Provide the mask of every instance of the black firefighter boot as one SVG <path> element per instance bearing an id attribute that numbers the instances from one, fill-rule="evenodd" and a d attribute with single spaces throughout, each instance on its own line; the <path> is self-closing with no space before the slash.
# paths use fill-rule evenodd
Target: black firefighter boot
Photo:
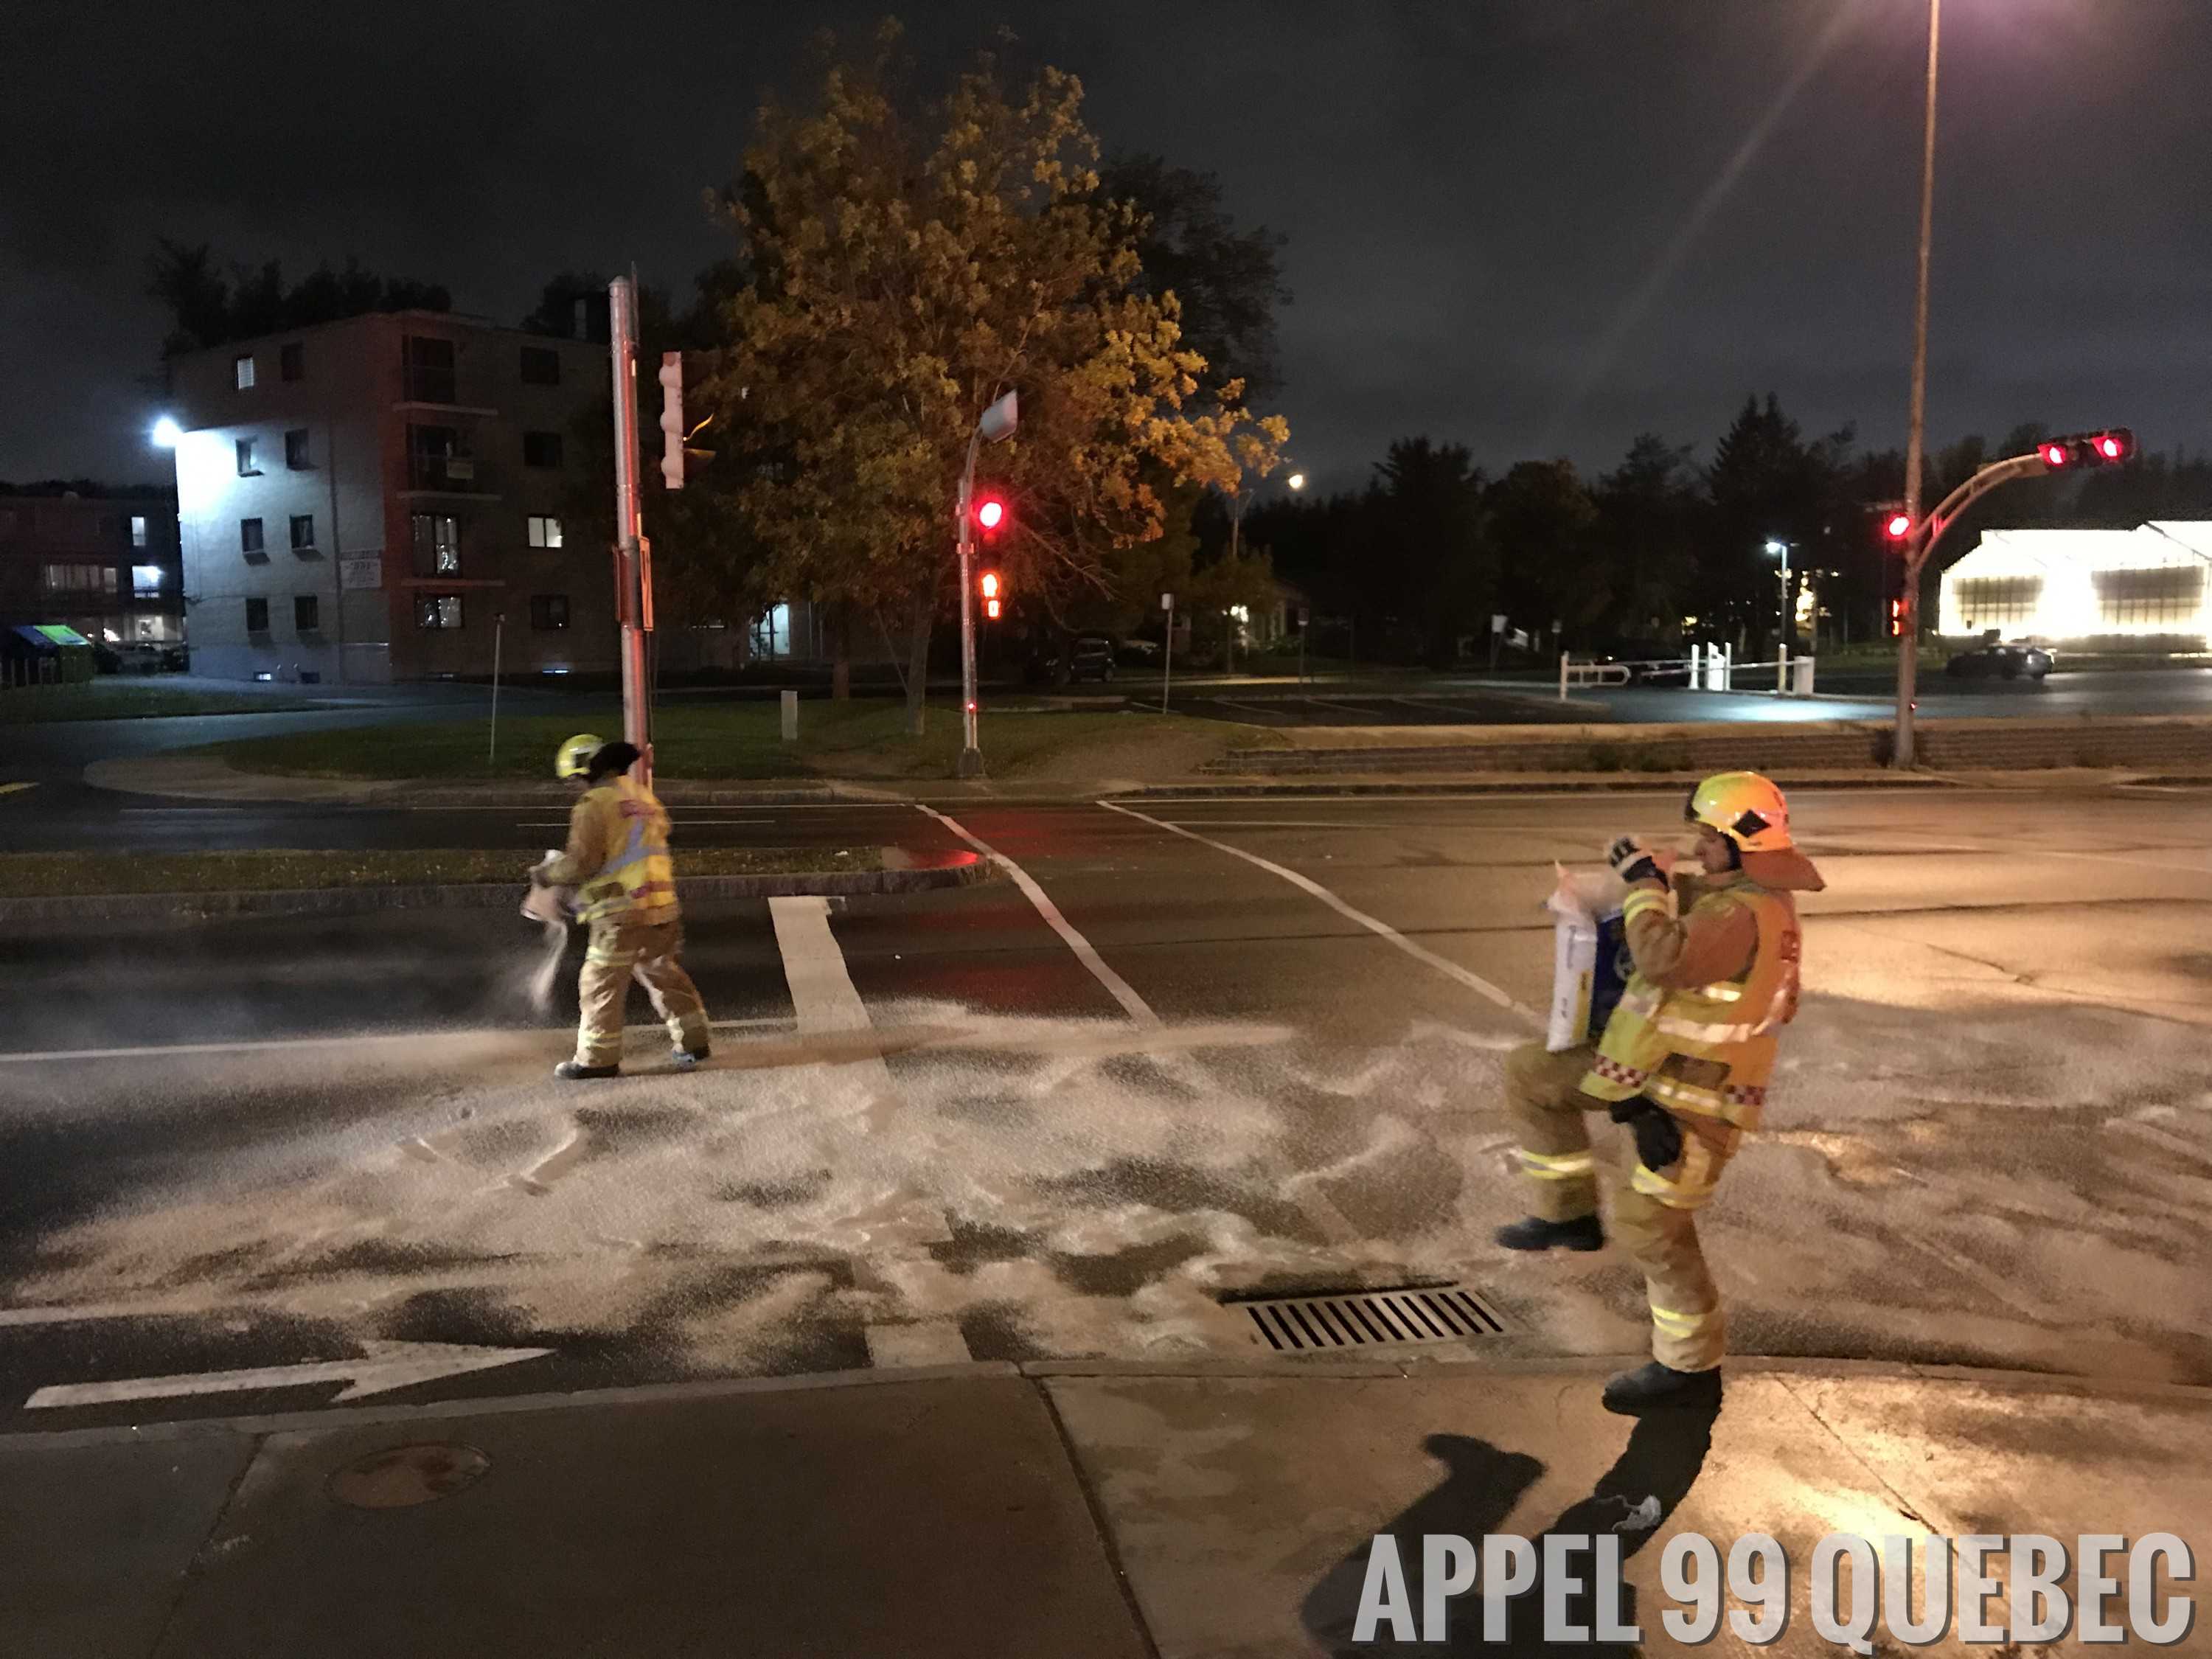
<path id="1" fill-rule="evenodd" d="M 1687 1372 L 1675 1370 L 1655 1360 L 1635 1370 L 1616 1375 L 1605 1384 L 1601 1402 L 1609 1412 L 1632 1416 L 1662 1409 L 1717 1411 L 1722 1401 L 1722 1381 L 1719 1369 Z"/>
<path id="2" fill-rule="evenodd" d="M 1563 1221 L 1553 1221 L 1531 1216 L 1496 1231 L 1493 1241 L 1506 1249 L 1521 1251 L 1540 1251 L 1557 1249 L 1593 1252 L 1604 1248 L 1604 1234 L 1599 1218 L 1595 1213 Z"/>

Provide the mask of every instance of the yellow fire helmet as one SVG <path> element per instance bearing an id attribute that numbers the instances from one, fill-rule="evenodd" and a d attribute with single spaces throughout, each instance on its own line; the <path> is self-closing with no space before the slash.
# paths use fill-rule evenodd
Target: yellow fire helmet
<path id="1" fill-rule="evenodd" d="M 556 772 L 558 778 L 564 780 L 587 775 L 592 757 L 604 744 L 603 738 L 592 734 L 578 734 L 568 738 L 561 745 L 556 754 Z"/>
<path id="2" fill-rule="evenodd" d="M 1712 829 L 1745 852 L 1781 851 L 1792 848 L 1786 800 L 1781 790 L 1768 778 L 1753 771 L 1722 773 L 1708 777 L 1692 789 L 1684 811 L 1686 821 Z"/>

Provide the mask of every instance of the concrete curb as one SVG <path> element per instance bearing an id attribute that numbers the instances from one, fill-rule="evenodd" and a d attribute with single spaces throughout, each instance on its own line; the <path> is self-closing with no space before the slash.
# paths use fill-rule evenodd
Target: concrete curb
<path id="1" fill-rule="evenodd" d="M 482 1416 L 736 1398 L 751 1395 L 1020 1377 L 1041 1385 L 1060 1378 L 1340 1382 L 1449 1379 L 1504 1374 L 1595 1380 L 1643 1356 L 1635 1353 L 1450 1362 L 1437 1360 L 1194 1360 L 1160 1362 L 1115 1360 L 979 1361 L 935 1366 L 871 1368 L 762 1377 L 734 1377 L 629 1385 L 609 1389 L 356 1407 L 72 1430 L 0 1429 L 0 1444 L 60 1449 L 113 1443 L 173 1441 L 210 1434 L 261 1435 L 424 1423 Z M 1893 1381 L 2067 1395 L 2094 1401 L 2160 1400 L 2212 1409 L 2212 1387 L 1893 1361 L 1730 1356 L 1729 1374 L 1851 1382 Z"/>
<path id="2" fill-rule="evenodd" d="M 1431 780 L 1380 781 L 1356 775 L 1278 782 L 1224 782 L 1147 786 L 1105 799 L 1167 800 L 1216 798 L 1279 798 L 1350 796 L 1542 795 L 1598 792 L 1626 793 L 1657 791 L 1675 794 L 1703 780 L 1705 771 L 1536 775 L 1484 773 L 1447 775 Z M 1972 780 L 1922 772 L 1800 773 L 1778 768 L 1774 779 L 1785 788 L 1801 790 L 1972 787 Z"/>
<path id="3" fill-rule="evenodd" d="M 525 884 L 514 882 L 293 890 L 0 897 L 0 926 L 171 916 L 184 919 L 244 915 L 347 915 L 398 909 L 501 910 L 519 907 Z M 678 899 L 690 902 L 806 895 L 833 896 L 889 896 L 971 885 L 994 878 L 996 866 L 969 854 L 960 862 L 921 868 L 788 872 L 678 878 Z"/>

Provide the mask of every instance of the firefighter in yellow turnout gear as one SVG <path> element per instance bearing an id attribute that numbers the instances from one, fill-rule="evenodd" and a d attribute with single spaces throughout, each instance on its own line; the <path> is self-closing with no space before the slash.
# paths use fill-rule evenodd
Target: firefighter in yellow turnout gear
<path id="1" fill-rule="evenodd" d="M 563 852 L 532 870 L 533 884 L 577 889 L 577 906 L 588 930 L 587 956 L 579 979 L 580 1012 L 576 1056 L 556 1067 L 556 1076 L 568 1081 L 619 1075 L 627 987 L 633 976 L 644 987 L 670 1034 L 679 1068 L 696 1066 L 710 1054 L 709 1025 L 701 997 L 678 959 L 682 942 L 666 811 L 648 787 L 629 775 L 641 757 L 632 744 L 580 734 L 562 744 L 556 758 L 556 775 L 581 785 Z"/>
<path id="2" fill-rule="evenodd" d="M 1644 1273 L 1653 1324 L 1653 1362 L 1607 1383 L 1605 1405 L 1631 1414 L 1663 1405 L 1717 1407 L 1725 1330 L 1719 1297 L 1697 1238 L 1694 1212 L 1708 1200 L 1743 1134 L 1757 1128 L 1782 1027 L 1795 1018 L 1802 941 L 1792 893 L 1820 890 L 1823 880 L 1790 840 L 1785 798 L 1770 779 L 1739 771 L 1708 777 L 1692 792 L 1685 816 L 1696 827 L 1702 874 L 1671 873 L 1672 856 L 1623 836 L 1608 856 L 1629 886 L 1622 924 L 1634 971 L 1599 1043 L 1553 1054 L 1539 1042 L 1520 1048 L 1508 1059 L 1508 1091 L 1534 1213 L 1498 1232 L 1498 1242 L 1514 1249 L 1601 1249 L 1595 1159 L 1583 1114 L 1599 1109 L 1631 1130 L 1636 1152 L 1627 1182 L 1613 1200 L 1613 1230 Z"/>

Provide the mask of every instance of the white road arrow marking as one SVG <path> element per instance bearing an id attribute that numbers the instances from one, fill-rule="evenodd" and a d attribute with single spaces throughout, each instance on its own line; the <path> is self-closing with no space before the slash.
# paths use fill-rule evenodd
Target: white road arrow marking
<path id="1" fill-rule="evenodd" d="M 339 1380 L 349 1384 L 331 1403 L 340 1403 L 424 1382 L 508 1364 L 552 1352 L 547 1348 L 509 1348 L 435 1343 L 367 1340 L 362 1344 L 369 1352 L 362 1358 L 224 1371 L 50 1386 L 40 1389 L 27 1401 L 26 1409 L 98 1405 L 153 1399 L 288 1387 Z"/>

